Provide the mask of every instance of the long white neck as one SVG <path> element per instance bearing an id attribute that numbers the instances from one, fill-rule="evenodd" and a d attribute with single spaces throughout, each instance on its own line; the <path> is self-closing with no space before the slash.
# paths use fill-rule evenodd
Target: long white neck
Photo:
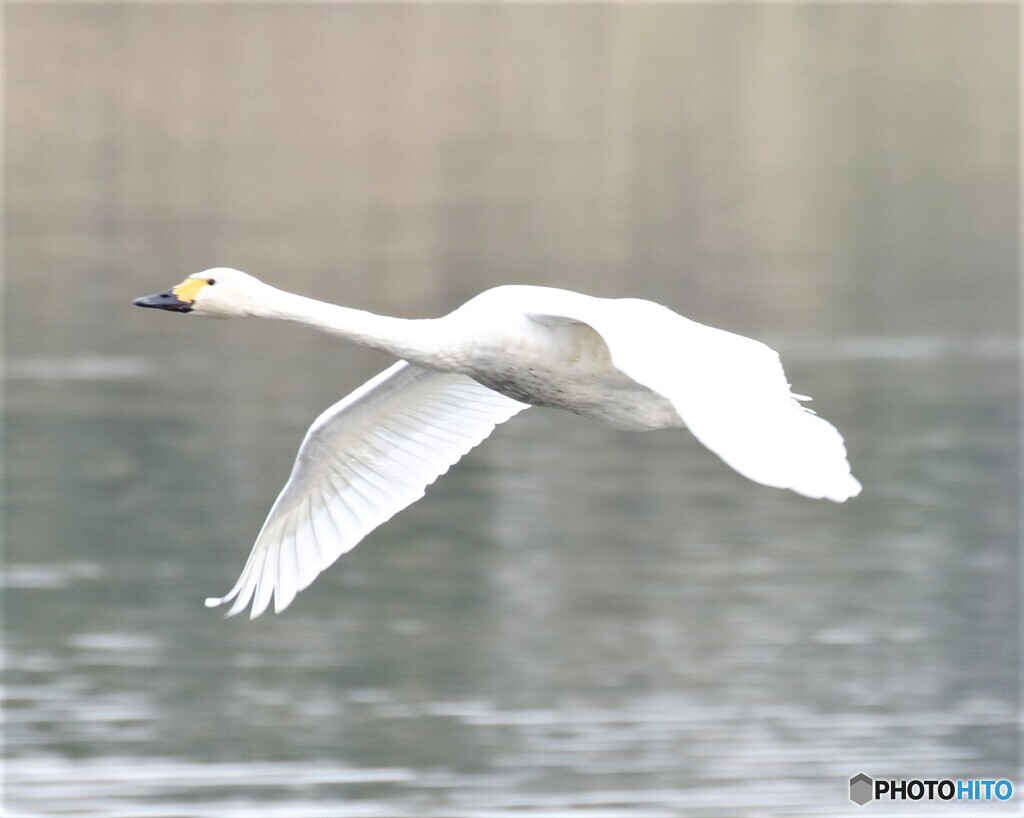
<path id="1" fill-rule="evenodd" d="M 272 305 L 257 312 L 259 316 L 299 322 L 343 337 L 357 344 L 379 350 L 398 358 L 435 367 L 442 363 L 443 353 L 436 319 L 404 319 L 377 315 L 366 311 L 339 306 L 275 289 Z"/>

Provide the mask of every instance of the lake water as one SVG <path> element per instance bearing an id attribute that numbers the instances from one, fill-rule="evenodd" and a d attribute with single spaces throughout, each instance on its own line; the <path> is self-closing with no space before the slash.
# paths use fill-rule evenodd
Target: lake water
<path id="1" fill-rule="evenodd" d="M 555 818 L 846 814 L 848 778 L 860 772 L 886 778 L 1020 778 L 1017 19 L 1014 6 L 349 6 L 115 5 L 6 6 L 7 178 L 5 465 L 3 807 L 13 816 L 543 816 Z M 516 281 L 656 299 L 695 319 L 761 338 L 780 350 L 794 388 L 843 431 L 864 495 L 844 505 L 812 501 L 744 481 L 682 431 L 630 435 L 536 408 L 505 425 L 404 512 L 328 570 L 280 616 L 225 619 L 201 603 L 232 586 L 308 423 L 389 361 L 297 326 L 209 321 L 132 309 L 130 301 L 214 264 L 233 264 L 295 291 L 396 315 L 438 315 L 485 287 Z M 875 803 L 871 814 L 1019 814 L 1021 791 L 1007 804 Z"/>

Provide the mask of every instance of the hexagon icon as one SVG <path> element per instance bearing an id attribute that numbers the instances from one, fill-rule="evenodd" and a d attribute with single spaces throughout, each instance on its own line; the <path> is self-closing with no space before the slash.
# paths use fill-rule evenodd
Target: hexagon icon
<path id="1" fill-rule="evenodd" d="M 873 799 L 873 780 L 864 773 L 860 773 L 849 780 L 849 796 L 850 800 L 857 804 L 862 806 Z"/>

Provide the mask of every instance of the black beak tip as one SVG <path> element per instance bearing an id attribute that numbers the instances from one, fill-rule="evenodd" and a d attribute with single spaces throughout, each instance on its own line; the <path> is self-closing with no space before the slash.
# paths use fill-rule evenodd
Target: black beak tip
<path id="1" fill-rule="evenodd" d="M 137 298 L 132 301 L 133 305 L 140 307 L 161 309 L 169 311 L 182 312 L 189 312 L 193 309 L 190 303 L 182 301 L 171 291 L 165 292 Z"/>

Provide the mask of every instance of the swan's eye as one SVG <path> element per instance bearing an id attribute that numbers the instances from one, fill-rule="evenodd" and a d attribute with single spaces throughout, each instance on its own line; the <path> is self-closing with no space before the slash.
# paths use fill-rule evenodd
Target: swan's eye
<path id="1" fill-rule="evenodd" d="M 212 279 L 208 279 L 206 283 L 209 285 L 214 285 L 216 282 L 216 280 L 211 278 Z"/>

